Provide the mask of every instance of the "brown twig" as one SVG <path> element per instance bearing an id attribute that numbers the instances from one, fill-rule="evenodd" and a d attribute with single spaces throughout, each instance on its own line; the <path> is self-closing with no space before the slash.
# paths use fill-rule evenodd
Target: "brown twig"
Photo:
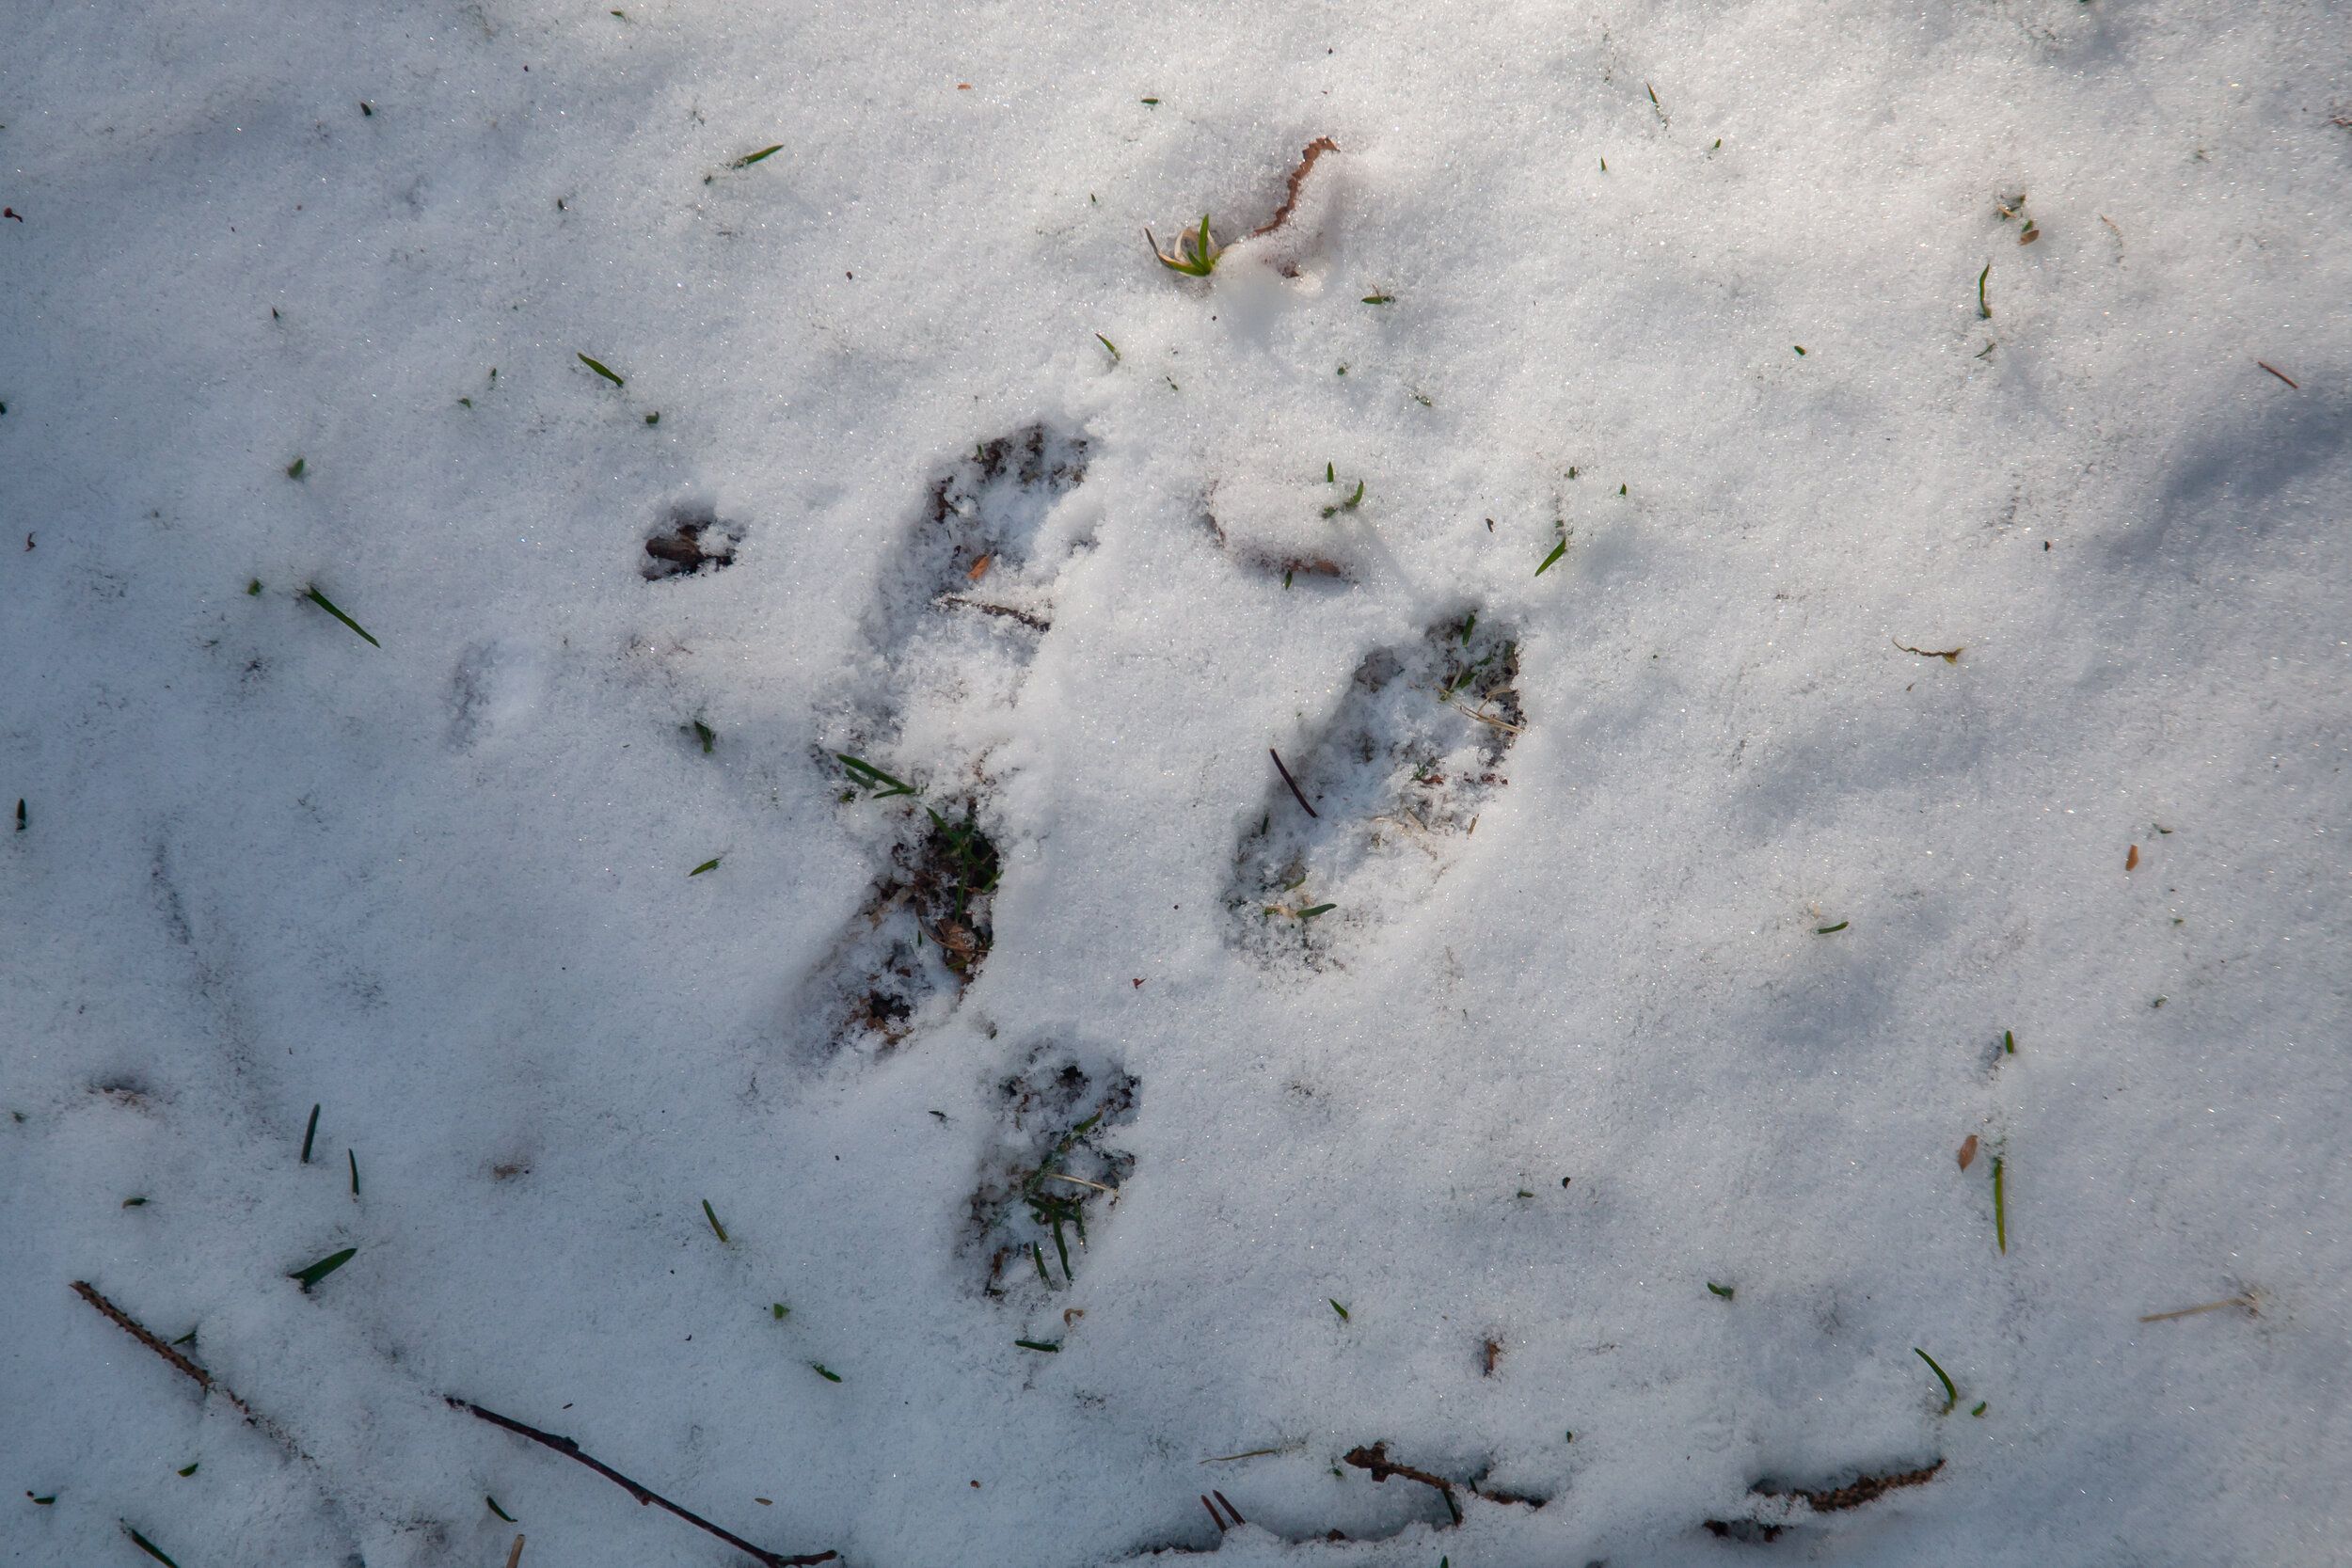
<path id="1" fill-rule="evenodd" d="M 87 1282 L 72 1281 L 72 1290 L 94 1307 L 209 1393 L 216 1386 L 211 1374 L 140 1324 Z M 236 1396 L 223 1386 L 218 1389 L 230 1402 L 250 1418 L 251 1413 Z"/>
<path id="2" fill-rule="evenodd" d="M 543 1432 L 453 1396 L 445 1396 L 447 1403 L 487 1422 L 521 1435 L 573 1459 L 627 1490 L 642 1505 L 654 1504 L 747 1554 L 766 1568 L 801 1568 L 835 1560 L 839 1554 L 832 1549 L 817 1554 L 788 1556 L 767 1551 L 656 1493 L 581 1450 L 575 1440 Z"/>
<path id="3" fill-rule="evenodd" d="M 506 1564 L 506 1568 L 517 1568 L 525 1542 L 525 1536 L 518 1533 L 514 1540 Z"/>
<path id="4" fill-rule="evenodd" d="M 1311 818 L 1319 819 L 1319 816 L 1309 802 L 1300 788 L 1275 749 L 1269 748 L 1269 752 L 1279 772 L 1297 801 Z"/>
<path id="5" fill-rule="evenodd" d="M 2254 1308 L 2254 1301 L 2249 1293 L 2188 1307 L 2141 1316 L 2138 1321 L 2145 1323 L 2173 1320 L 2234 1307 L 2242 1307 L 2252 1312 Z"/>
<path id="6" fill-rule="evenodd" d="M 1367 1470 L 1376 1483 L 1383 1482 L 1392 1475 L 1411 1480 L 1438 1490 L 1444 1500 L 1454 1523 L 1457 1525 L 1462 1521 L 1461 1510 L 1454 1496 L 1454 1483 L 1430 1472 L 1391 1462 L 1386 1455 L 1386 1443 L 1382 1442 L 1369 1447 L 1359 1447 L 1343 1456 L 1343 1463 L 1351 1466 Z"/>
<path id="7" fill-rule="evenodd" d="M 1947 1462 L 1940 1458 L 1932 1464 L 1914 1470 L 1877 1476 L 1865 1475 L 1844 1487 L 1820 1489 L 1774 1488 L 1760 1485 L 1754 1489 L 1760 1496 L 1803 1498 L 1817 1513 L 1858 1508 L 1892 1490 L 1924 1484 L 1934 1479 Z"/>
<path id="8" fill-rule="evenodd" d="M 1200 1500 L 1210 1513 L 1221 1534 L 1228 1528 L 1224 1519 L 1206 1495 L 1200 1495 Z"/>
<path id="9" fill-rule="evenodd" d="M 1318 137 L 1303 149 L 1300 161 L 1289 177 L 1286 197 L 1272 218 L 1264 225 L 1251 231 L 1249 237 L 1263 236 L 1280 229 L 1292 216 L 1305 181 L 1314 165 L 1325 152 L 1339 151 L 1336 142 L 1327 135 Z"/>
<path id="10" fill-rule="evenodd" d="M 1942 658 L 1948 663 L 1956 664 L 1965 647 L 1955 647 L 1949 650 L 1929 650 L 1904 644 L 1890 639 L 1898 650 L 1922 657 Z"/>
<path id="11" fill-rule="evenodd" d="M 2258 359 L 2256 362 L 2260 368 L 2264 369 L 2293 388 L 2299 389 L 2299 384 L 2283 372 L 2268 363 Z"/>
<path id="12" fill-rule="evenodd" d="M 1222 1492 L 1213 1489 L 1212 1495 L 1232 1517 L 1235 1525 L 1247 1524 L 1237 1509 Z"/>

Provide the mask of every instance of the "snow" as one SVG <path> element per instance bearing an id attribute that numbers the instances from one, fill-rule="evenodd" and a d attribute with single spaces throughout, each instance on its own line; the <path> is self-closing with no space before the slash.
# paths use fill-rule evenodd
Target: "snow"
<path id="1" fill-rule="evenodd" d="M 176 1562 L 503 1563 L 736 1563 L 731 1547 L 446 1399 L 546 1429 L 762 1548 L 862 1563 L 1554 1564 L 2327 1562 L 2351 1512 L 2347 921 L 2352 113 L 2341 8 L 2038 0 L 1969 7 L 1084 8 L 474 4 L 6 5 L 1 25 L 0 438 L 6 746 L 0 1079 L 0 1563 Z M 76 1297 L 77 1279 L 190 1354 L 263 1419 L 251 1425 Z M 1824 1489 L 1943 1462 L 1932 1480 L 1836 1513 L 1751 1490 Z M 644 542 L 688 521 L 734 558 L 653 579 Z M 1205 213 L 1227 253 L 1202 281 L 1150 259 Z M 1456 1485 L 1458 1528 L 1434 1488 L 1344 1463 L 1371 1445 Z M 1270 235 L 1301 148 L 1334 139 Z M 305 1291 L 287 1275 L 348 1246 L 352 1260 Z M 882 798 L 841 753 L 922 790 Z"/>

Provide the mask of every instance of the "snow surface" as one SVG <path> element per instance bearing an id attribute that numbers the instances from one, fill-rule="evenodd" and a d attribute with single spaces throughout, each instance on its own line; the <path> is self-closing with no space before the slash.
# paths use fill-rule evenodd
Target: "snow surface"
<path id="1" fill-rule="evenodd" d="M 1961 6 L 934 6 L 930 4 L 0 4 L 0 607 L 7 802 L 0 1001 L 0 1562 L 144 1563 L 126 1524 L 188 1568 L 248 1563 L 498 1564 L 737 1563 L 731 1548 L 444 1398 L 546 1428 L 767 1549 L 870 1565 L 1122 1563 L 1168 1548 L 1231 1564 L 2317 1563 L 2352 1560 L 2347 752 L 2352 746 L 2352 18 L 2340 4 L 1994 0 Z M 1442 684 L 1446 628 L 1470 614 L 1512 642 L 1511 732 L 1357 682 L 1385 654 Z M 1190 281 L 1148 256 L 1207 211 L 1221 243 L 1270 220 L 1300 148 L 1333 137 L 1290 221 Z M 281 1433 L 248 1425 L 74 1296 L 81 1279 L 199 1360 Z M 1833 1485 L 1944 1461 L 1931 1481 L 1821 1515 L 1750 1489 Z M 940 881 L 926 805 L 987 835 L 1002 880 Z M 649 581 L 644 541 L 684 518 L 734 561 Z M 1371 1478 L 1342 1456 L 1380 1441 L 1392 1460 L 1544 1507 Z M 1088 1225 L 1069 1278 L 1025 1196 L 1045 1180 Z M 925 791 L 855 790 L 838 750 Z M 1084 474 L 1023 478 L 1026 433 Z M 1271 747 L 1332 814 L 1298 817 Z M 353 1260 L 305 1292 L 287 1275 L 345 1246 Z M 995 610 L 940 602 L 950 569 Z"/>

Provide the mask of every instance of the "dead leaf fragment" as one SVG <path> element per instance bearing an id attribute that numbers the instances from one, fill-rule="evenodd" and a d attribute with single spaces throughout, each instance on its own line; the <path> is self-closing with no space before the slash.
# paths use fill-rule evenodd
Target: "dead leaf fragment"
<path id="1" fill-rule="evenodd" d="M 2135 870 L 2138 863 L 2139 855 L 2138 847 L 2135 844 L 2129 847 L 2125 865 L 2126 872 Z"/>
<path id="2" fill-rule="evenodd" d="M 993 562 L 993 554 L 979 556 L 967 574 L 967 582 L 977 582 L 987 573 Z"/>
<path id="3" fill-rule="evenodd" d="M 1961 1170 L 1965 1171 L 1974 1160 L 1979 1149 L 1979 1136 L 1972 1133 L 1965 1140 L 1958 1151 L 1958 1164 Z"/>

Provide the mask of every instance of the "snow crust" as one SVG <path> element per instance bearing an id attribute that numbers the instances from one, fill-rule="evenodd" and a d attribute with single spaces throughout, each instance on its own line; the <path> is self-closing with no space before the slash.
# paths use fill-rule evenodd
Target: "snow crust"
<path id="1" fill-rule="evenodd" d="M 0 867 L 0 1563 L 180 1562 L 495 1564 L 736 1563 L 731 1548 L 444 1400 L 453 1394 L 551 1432 L 765 1548 L 868 1564 L 1246 1565 L 2336 1562 L 2352 1509 L 2347 759 L 2352 744 L 2352 18 L 2334 4 L 1229 7 L 448 3 L 1 5 L 0 305 L 0 805 L 26 800 Z M 73 1295 L 80 1279 L 196 1359 L 283 1434 L 249 1425 Z M 1944 1461 L 1933 1480 L 1836 1513 L 1754 1491 L 1826 1488 Z M 1196 281 L 1147 254 L 1206 212 L 1230 254 Z M 732 556 L 649 579 L 645 542 L 687 521 Z M 1454 667 L 1507 641 L 1512 679 L 1440 704 Z M 1344 1456 L 1375 1444 L 1457 1489 L 1372 1478 Z M 1262 238 L 1303 147 L 1330 136 L 1289 224 Z M 346 1246 L 353 1259 L 306 1291 L 287 1275 Z M 922 791 L 883 798 L 840 753 Z"/>

